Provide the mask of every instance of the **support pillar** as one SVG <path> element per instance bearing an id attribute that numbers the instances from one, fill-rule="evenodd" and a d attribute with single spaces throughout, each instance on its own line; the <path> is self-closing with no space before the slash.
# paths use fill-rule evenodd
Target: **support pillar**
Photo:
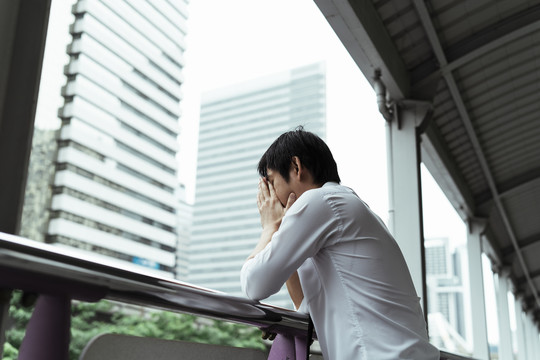
<path id="1" fill-rule="evenodd" d="M 516 332 L 518 352 L 517 360 L 526 360 L 526 346 L 524 328 L 522 304 L 521 296 L 515 293 L 515 306 Z"/>
<path id="2" fill-rule="evenodd" d="M 41 75 L 41 71 L 48 21 L 51 0 L 14 0 L 12 1 L 0 1 L 0 51 L 2 55 L 0 61 L 0 169 L 4 175 L 0 179 L 0 231 L 12 234 L 18 234 L 24 199 L 27 171 L 31 149 L 37 98 Z"/>
<path id="3" fill-rule="evenodd" d="M 3 175 L 0 179 L 0 231 L 12 234 L 18 234 L 22 210 L 31 145 L 37 96 L 39 87 L 41 71 L 51 0 L 11 0 L 9 1 L 0 1 L 0 57 L 0 168 Z M 5 317 L 9 307 L 9 300 L 0 300 L 0 359 L 2 357 L 5 334 Z M 9 290 L 0 290 L 2 298 L 10 297 Z"/>
<path id="4" fill-rule="evenodd" d="M 530 314 L 527 314 L 528 324 L 528 332 L 529 336 L 528 337 L 529 359 L 536 359 L 538 358 L 538 354 L 536 351 L 536 347 L 537 329 L 534 323 L 534 318 L 531 312 Z"/>
<path id="5" fill-rule="evenodd" d="M 499 359 L 513 359 L 512 334 L 510 323 L 508 296 L 509 287 L 508 270 L 504 269 L 498 273 L 496 290 L 497 292 L 498 317 L 499 323 Z"/>
<path id="6" fill-rule="evenodd" d="M 387 122 L 387 144 L 389 200 L 389 228 L 400 247 L 408 266 L 417 293 L 421 300 L 421 304 L 425 314 L 427 314 L 427 296 L 425 278 L 424 240 L 423 232 L 420 167 L 419 132 L 418 128 L 430 114 L 431 105 L 424 102 L 405 101 L 395 107 L 393 118 Z"/>
<path id="7" fill-rule="evenodd" d="M 535 323 L 535 343 L 536 345 L 535 350 L 535 354 L 540 354 L 540 330 L 537 323 Z"/>
<path id="8" fill-rule="evenodd" d="M 482 267 L 482 247 L 481 240 L 482 234 L 485 228 L 485 221 L 474 219 L 468 221 L 468 230 L 467 247 L 468 253 L 469 279 L 471 302 L 472 322 L 473 330 L 472 334 L 473 340 L 473 357 L 478 359 L 485 360 L 489 360 L 489 345 L 488 345 L 485 297 Z"/>
<path id="9" fill-rule="evenodd" d="M 525 338 L 527 359 L 534 359 L 534 355 L 532 343 L 531 328 L 532 326 L 530 316 L 528 313 L 525 313 Z"/>

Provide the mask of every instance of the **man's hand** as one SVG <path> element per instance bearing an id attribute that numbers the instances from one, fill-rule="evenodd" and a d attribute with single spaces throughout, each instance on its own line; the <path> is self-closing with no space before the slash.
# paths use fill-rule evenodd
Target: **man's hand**
<path id="1" fill-rule="evenodd" d="M 268 231 L 275 232 L 279 228 L 282 219 L 286 212 L 292 205 L 296 199 L 296 195 L 293 193 L 289 194 L 286 206 L 283 206 L 276 194 L 274 187 L 266 178 L 261 178 L 259 182 L 259 189 L 257 197 L 257 203 L 260 215 L 263 231 Z"/>
<path id="2" fill-rule="evenodd" d="M 293 193 L 289 194 L 286 206 L 283 206 L 276 194 L 274 186 L 263 177 L 259 182 L 259 191 L 257 197 L 257 203 L 261 219 L 261 223 L 263 230 L 259 242 L 247 259 L 248 260 L 254 257 L 258 253 L 264 249 L 270 241 L 273 235 L 279 228 L 282 219 L 286 212 L 296 200 L 296 195 Z"/>

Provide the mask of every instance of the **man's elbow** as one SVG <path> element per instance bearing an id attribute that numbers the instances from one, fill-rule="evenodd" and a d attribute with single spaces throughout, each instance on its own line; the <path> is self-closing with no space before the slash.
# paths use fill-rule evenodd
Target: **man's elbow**
<path id="1" fill-rule="evenodd" d="M 272 284 L 262 281 L 252 274 L 242 274 L 241 280 L 242 290 L 245 295 L 252 300 L 259 301 L 267 298 L 279 290 L 274 291 Z"/>
<path id="2" fill-rule="evenodd" d="M 267 289 L 265 289 L 263 285 L 262 287 L 260 282 L 255 281 L 248 276 L 242 282 L 242 289 L 244 293 L 249 299 L 257 301 L 263 300 L 271 295 L 267 293 Z"/>

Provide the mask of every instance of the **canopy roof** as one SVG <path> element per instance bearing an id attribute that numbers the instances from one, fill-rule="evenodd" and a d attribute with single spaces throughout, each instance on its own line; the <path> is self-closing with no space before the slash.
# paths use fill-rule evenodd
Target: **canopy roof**
<path id="1" fill-rule="evenodd" d="M 365 76 L 374 85 L 374 73 L 379 70 L 390 99 L 397 103 L 406 99 L 428 101 L 433 103 L 433 116 L 422 136 L 422 160 L 463 219 L 486 219 L 485 235 L 492 249 L 484 249 L 496 264 L 509 271 L 517 293 L 523 295 L 523 306 L 534 313 L 536 320 L 540 320 L 540 117 L 540 1 L 509 0 L 489 1 L 376 0 L 372 1 L 350 0 L 315 0 L 319 7 Z"/>

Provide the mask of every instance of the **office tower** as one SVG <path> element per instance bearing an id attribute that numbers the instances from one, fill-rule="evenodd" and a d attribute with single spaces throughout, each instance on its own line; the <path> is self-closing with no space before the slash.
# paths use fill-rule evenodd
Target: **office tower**
<path id="1" fill-rule="evenodd" d="M 463 273 L 461 259 L 464 247 L 450 249 L 448 238 L 431 238 L 425 240 L 426 274 L 426 279 L 428 287 L 428 301 L 430 336 L 436 345 L 449 350 L 469 351 L 465 341 L 466 335 L 464 301 L 464 288 L 462 275 Z"/>
<path id="2" fill-rule="evenodd" d="M 256 201 L 258 178 L 256 167 L 261 155 L 279 135 L 300 125 L 324 138 L 326 126 L 325 113 L 325 64 L 315 64 L 209 92 L 203 95 L 201 107 L 197 175 L 192 236 L 190 247 L 189 282 L 236 295 L 241 295 L 239 275 L 243 263 L 258 241 L 260 234 L 260 221 Z M 283 291 L 270 302 L 283 306 L 290 306 L 290 301 Z"/>
<path id="3" fill-rule="evenodd" d="M 188 262 L 189 260 L 188 255 L 190 239 L 192 219 L 193 210 L 193 206 L 186 201 L 186 190 L 184 184 L 180 184 L 178 196 L 177 219 L 178 222 L 177 227 L 177 234 L 178 238 L 177 245 L 177 253 L 175 277 L 180 280 L 184 281 L 188 281 Z"/>
<path id="4" fill-rule="evenodd" d="M 67 50 L 71 60 L 65 68 L 67 83 L 62 90 L 65 102 L 59 113 L 62 123 L 59 135 L 50 219 L 46 241 L 55 245 L 73 247 L 86 251 L 88 255 L 133 270 L 146 269 L 154 274 L 173 277 L 176 265 L 178 186 L 176 161 L 179 111 L 184 58 L 187 11 L 186 0 L 80 0 L 71 8 L 76 20 L 70 28 L 73 40 Z"/>

